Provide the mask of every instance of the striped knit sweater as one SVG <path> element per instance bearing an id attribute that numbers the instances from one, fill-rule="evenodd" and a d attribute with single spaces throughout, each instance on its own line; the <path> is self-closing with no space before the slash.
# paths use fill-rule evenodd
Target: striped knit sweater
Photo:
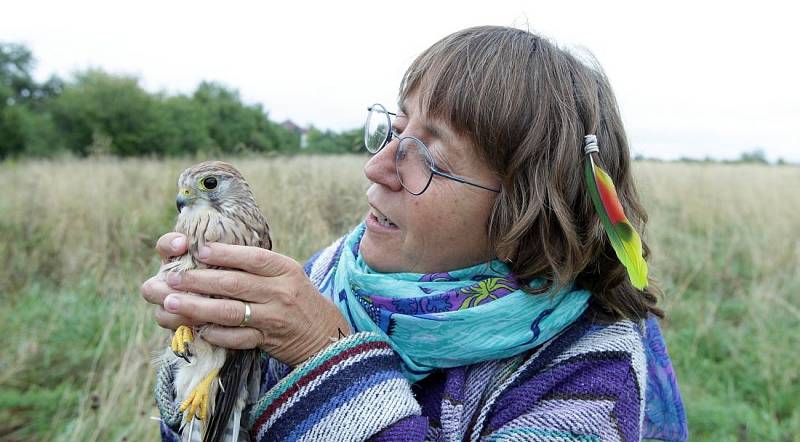
<path id="1" fill-rule="evenodd" d="M 263 441 L 497 441 L 501 440 L 554 441 L 572 440 L 629 441 L 651 438 L 683 442 L 687 437 L 685 418 L 679 396 L 651 402 L 648 388 L 663 396 L 662 387 L 649 375 L 652 348 L 660 348 L 648 340 L 656 339 L 667 356 L 660 333 L 649 325 L 623 321 L 605 325 L 592 323 L 585 315 L 555 338 L 533 350 L 511 358 L 442 370 L 413 385 L 401 373 L 399 356 L 379 335 L 366 332 L 353 334 L 334 343 L 297 367 L 290 367 L 264 355 L 264 369 L 259 400 L 249 408 L 249 426 L 252 440 Z M 161 422 L 163 441 L 178 440 L 175 428 Z M 659 416 L 679 417 L 678 426 L 660 425 Z M 658 409 L 645 411 L 646 403 L 649 408 L 655 403 Z"/>
<path id="2" fill-rule="evenodd" d="M 293 370 L 274 360 L 270 360 L 262 384 L 263 395 L 250 412 L 252 434 L 257 441 L 348 441 L 371 440 L 377 441 L 546 440 L 641 440 L 644 413 L 645 355 L 639 327 L 628 320 L 605 326 L 593 325 L 584 317 L 555 339 L 529 354 L 441 371 L 411 386 L 399 370 L 400 360 L 388 344 L 372 333 L 358 333 L 338 341 Z M 163 440 L 178 440 L 171 429 L 162 424 Z M 672 440 L 685 440 L 685 434 L 676 434 Z"/>

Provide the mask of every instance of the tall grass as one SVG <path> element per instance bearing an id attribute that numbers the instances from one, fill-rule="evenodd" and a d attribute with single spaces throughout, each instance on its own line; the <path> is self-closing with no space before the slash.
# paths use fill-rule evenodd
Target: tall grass
<path id="1" fill-rule="evenodd" d="M 647 237 L 655 246 L 653 273 L 663 281 L 666 294 L 665 305 L 669 316 L 665 326 L 667 340 L 687 406 L 691 431 L 697 440 L 800 440 L 800 333 L 800 192 L 800 168 L 746 165 L 637 164 L 637 170 L 642 194 L 651 216 Z"/>
<path id="2" fill-rule="evenodd" d="M 172 229 L 175 217 L 174 199 L 176 175 L 194 160 L 76 160 L 7 162 L 0 165 L 0 182 L 5 183 L 0 202 L 0 346 L 0 440 L 150 440 L 158 437 L 152 395 L 153 369 L 149 360 L 168 334 L 153 323 L 151 309 L 138 295 L 139 284 L 159 268 L 153 246 L 159 235 Z M 683 392 L 694 440 L 790 440 L 800 432 L 799 377 L 800 319 L 800 244 L 797 233 L 800 229 L 800 169 L 789 167 L 636 163 L 635 171 L 650 218 L 645 238 L 654 250 L 652 270 L 666 292 L 664 329 Z M 273 231 L 276 250 L 301 261 L 357 223 L 366 209 L 363 157 L 229 158 L 248 179 Z"/>
<path id="3" fill-rule="evenodd" d="M 173 228 L 176 215 L 174 199 L 177 174 L 195 161 L 171 161 L 102 159 L 89 161 L 32 162 L 4 163 L 0 169 L 0 180 L 11 186 L 0 201 L 0 250 L 4 265 L 0 266 L 0 348 L 6 349 L 0 363 L 0 436 L 7 439 L 112 440 L 151 440 L 157 436 L 157 427 L 149 417 L 158 415 L 152 404 L 153 371 L 150 362 L 154 350 L 161 348 L 165 333 L 154 324 L 150 308 L 141 299 L 137 290 L 142 281 L 157 271 L 159 263 L 153 248 L 157 237 Z M 365 181 L 359 171 L 362 157 L 298 157 L 267 160 L 240 158 L 231 160 L 250 182 L 260 206 L 268 216 L 277 250 L 301 260 L 355 225 L 366 210 Z"/>

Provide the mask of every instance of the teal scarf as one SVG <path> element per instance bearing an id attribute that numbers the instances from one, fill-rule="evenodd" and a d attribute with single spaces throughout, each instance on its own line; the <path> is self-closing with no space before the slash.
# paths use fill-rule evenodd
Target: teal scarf
<path id="1" fill-rule="evenodd" d="M 362 223 L 348 235 L 319 256 L 313 266 L 320 291 L 333 301 L 348 320 L 354 332 L 371 331 L 385 336 L 402 359 L 405 375 L 412 382 L 422 379 L 435 369 L 468 365 L 483 361 L 510 357 L 540 345 L 553 337 L 577 319 L 586 308 L 590 293 L 585 290 L 564 289 L 556 293 L 548 292 L 538 295 L 527 294 L 522 290 L 506 264 L 496 260 L 449 272 L 429 274 L 407 273 L 379 273 L 369 268 L 357 250 L 366 227 Z M 534 288 L 541 287 L 544 281 L 536 280 L 529 285 Z"/>

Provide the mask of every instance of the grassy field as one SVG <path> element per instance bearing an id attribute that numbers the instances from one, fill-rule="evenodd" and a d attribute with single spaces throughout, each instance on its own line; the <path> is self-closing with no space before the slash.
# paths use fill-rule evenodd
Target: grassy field
<path id="1" fill-rule="evenodd" d="M 6 190 L 0 198 L 0 332 L 0 440 L 152 440 L 158 436 L 151 387 L 153 380 L 152 357 L 168 336 L 152 321 L 151 310 L 137 293 L 140 283 L 159 268 L 153 248 L 156 238 L 174 225 L 174 179 L 192 160 L 89 160 L 6 162 L 0 165 L 0 180 Z M 800 167 L 655 163 L 636 163 L 635 171 L 650 219 L 645 236 L 654 251 L 652 270 L 665 292 L 665 334 L 686 403 L 692 440 L 799 440 L 800 428 L 800 267 Z M 275 249 L 301 261 L 358 222 L 366 207 L 362 157 L 231 158 L 249 181 L 275 232 Z"/>

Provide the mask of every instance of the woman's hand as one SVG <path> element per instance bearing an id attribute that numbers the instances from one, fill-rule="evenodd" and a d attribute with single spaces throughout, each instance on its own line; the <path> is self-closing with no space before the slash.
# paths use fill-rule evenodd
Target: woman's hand
<path id="1" fill-rule="evenodd" d="M 215 324 L 204 329 L 203 338 L 212 344 L 233 349 L 261 348 L 272 356 L 290 365 L 297 365 L 330 344 L 331 340 L 350 333 L 348 324 L 337 308 L 320 294 L 305 274 L 301 265 L 289 257 L 261 248 L 212 243 L 198 251 L 198 258 L 206 264 L 240 270 L 219 270 L 207 269 L 191 270 L 182 274 L 170 273 L 165 281 L 156 275 L 142 284 L 141 293 L 145 300 L 158 306 L 155 314 L 156 320 L 162 327 L 174 329 L 181 325 Z M 162 236 L 157 243 L 157 251 L 165 259 L 185 253 L 187 249 L 185 236 L 173 232 Z M 251 304 L 251 318 L 247 327 L 238 327 L 245 315 L 244 301 Z M 217 299 L 199 296 L 190 293 L 223 296 L 231 299 Z"/>

